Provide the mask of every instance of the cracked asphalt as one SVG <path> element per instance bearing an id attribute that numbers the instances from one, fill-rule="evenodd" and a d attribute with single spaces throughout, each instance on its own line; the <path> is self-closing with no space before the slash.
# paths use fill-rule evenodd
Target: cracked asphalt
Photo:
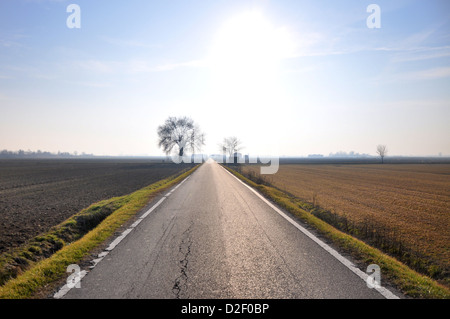
<path id="1" fill-rule="evenodd" d="M 254 298 L 384 298 L 377 291 L 367 288 L 367 284 L 327 252 L 288 222 L 248 189 L 217 164 L 209 162 L 203 165 L 148 216 L 93 269 L 82 279 L 80 289 L 72 289 L 64 298 L 144 298 L 179 299 Z"/>

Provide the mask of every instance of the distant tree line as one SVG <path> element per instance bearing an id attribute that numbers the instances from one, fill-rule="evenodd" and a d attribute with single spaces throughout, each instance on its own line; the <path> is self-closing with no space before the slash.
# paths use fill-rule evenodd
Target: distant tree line
<path id="1" fill-rule="evenodd" d="M 348 152 L 348 153 L 343 151 L 339 151 L 335 153 L 331 153 L 330 152 L 329 157 L 372 157 L 372 155 L 363 153 L 360 153 L 352 151 Z"/>
<path id="2" fill-rule="evenodd" d="M 35 151 L 28 150 L 26 151 L 22 150 L 16 151 L 10 151 L 5 149 L 0 151 L 0 158 L 43 158 L 63 158 L 86 157 L 93 157 L 93 154 L 88 154 L 84 153 L 78 154 L 78 152 L 71 153 L 67 152 L 62 152 L 52 153 L 47 151 L 43 151 L 39 150 Z"/>

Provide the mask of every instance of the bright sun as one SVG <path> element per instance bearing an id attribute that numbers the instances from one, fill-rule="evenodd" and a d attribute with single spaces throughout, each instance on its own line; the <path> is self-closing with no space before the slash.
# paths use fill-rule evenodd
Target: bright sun
<path id="1" fill-rule="evenodd" d="M 235 16 L 226 22 L 216 35 L 210 56 L 209 62 L 213 72 L 215 81 L 218 86 L 222 88 L 233 89 L 245 88 L 246 92 L 250 93 L 255 90 L 261 90 L 271 83 L 277 75 L 280 61 L 289 55 L 292 49 L 292 42 L 286 29 L 282 28 L 277 28 L 271 24 L 269 20 L 265 18 L 263 14 L 257 11 L 250 11 Z"/>

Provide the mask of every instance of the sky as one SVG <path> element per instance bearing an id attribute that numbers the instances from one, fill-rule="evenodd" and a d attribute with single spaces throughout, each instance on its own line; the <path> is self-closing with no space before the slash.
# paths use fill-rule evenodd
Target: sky
<path id="1" fill-rule="evenodd" d="M 242 142 L 242 152 L 250 155 L 301 156 L 351 151 L 375 155 L 377 144 L 387 144 L 389 155 L 450 156 L 450 4 L 448 0 L 345 1 L 257 0 L 86 1 L 78 0 L 1 0 L 0 5 L 0 149 L 89 153 L 100 155 L 163 155 L 158 145 L 157 128 L 170 116 L 190 116 L 206 135 L 204 153 L 220 153 L 219 143 L 226 137 L 237 136 Z M 75 22 L 66 8 L 73 3 L 80 7 L 80 28 L 69 28 L 67 22 Z M 366 7 L 376 3 L 380 10 L 379 20 L 373 20 Z M 368 21 L 380 21 L 380 28 L 369 28 Z"/>

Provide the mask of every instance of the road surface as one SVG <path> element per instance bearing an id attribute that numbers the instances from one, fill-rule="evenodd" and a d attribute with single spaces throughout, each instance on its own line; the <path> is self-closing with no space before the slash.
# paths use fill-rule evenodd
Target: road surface
<path id="1" fill-rule="evenodd" d="M 385 298 L 377 290 L 368 288 L 365 282 L 340 261 L 283 217 L 247 187 L 215 162 L 208 162 L 203 165 L 167 197 L 136 226 L 81 280 L 81 288 L 70 289 L 63 298 L 205 298 L 209 299 L 224 298 L 372 298 Z"/>

